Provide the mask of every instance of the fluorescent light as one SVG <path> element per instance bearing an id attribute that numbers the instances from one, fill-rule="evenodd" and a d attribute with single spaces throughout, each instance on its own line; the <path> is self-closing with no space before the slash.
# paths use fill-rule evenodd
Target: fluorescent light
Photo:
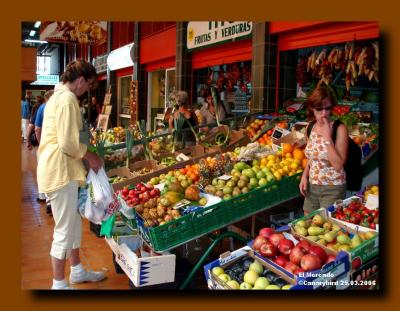
<path id="1" fill-rule="evenodd" d="M 30 39 L 26 39 L 23 41 L 28 42 L 35 43 L 39 43 L 44 44 L 49 42 L 46 41 L 38 40 Z"/>
<path id="2" fill-rule="evenodd" d="M 40 28 L 38 27 L 42 24 L 41 23 L 40 21 L 36 21 L 34 25 L 34 28 Z"/>
<path id="3" fill-rule="evenodd" d="M 35 30 L 31 30 L 29 34 L 32 38 L 35 34 L 37 32 Z"/>

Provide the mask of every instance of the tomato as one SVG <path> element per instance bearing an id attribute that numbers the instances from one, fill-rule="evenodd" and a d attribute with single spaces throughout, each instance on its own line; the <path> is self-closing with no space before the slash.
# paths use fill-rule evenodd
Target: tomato
<path id="1" fill-rule="evenodd" d="M 376 229 L 376 224 L 375 223 L 371 223 L 369 227 L 372 229 Z"/>

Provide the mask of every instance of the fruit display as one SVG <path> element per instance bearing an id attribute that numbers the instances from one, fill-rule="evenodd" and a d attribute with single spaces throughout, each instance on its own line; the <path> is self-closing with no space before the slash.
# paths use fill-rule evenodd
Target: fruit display
<path id="1" fill-rule="evenodd" d="M 105 142 L 105 146 L 108 146 L 119 143 L 124 142 L 126 137 L 125 130 L 123 127 L 116 127 L 108 129 L 105 133 L 99 129 L 95 129 L 91 130 L 91 141 L 92 145 L 96 145 L 97 141 L 100 140 L 104 140 Z"/>
<path id="2" fill-rule="evenodd" d="M 254 138 L 255 136 L 259 135 L 264 127 L 269 125 L 270 123 L 270 121 L 268 120 L 256 119 L 254 121 L 249 124 L 246 128 L 247 133 L 250 139 Z"/>
<path id="3" fill-rule="evenodd" d="M 269 259 L 286 270 L 294 274 L 320 269 L 324 265 L 332 261 L 335 261 L 336 256 L 329 254 L 320 246 L 310 244 L 307 240 L 303 239 L 299 241 L 295 239 L 290 234 L 277 233 L 273 228 L 264 228 L 259 231 L 259 235 L 254 240 L 252 244 L 253 249 L 262 256 Z"/>
<path id="4" fill-rule="evenodd" d="M 173 140 L 172 135 L 167 135 L 169 136 L 164 136 L 159 138 L 153 139 L 150 143 L 149 141 L 149 146 L 151 151 L 154 156 L 158 156 L 164 153 L 171 153 L 173 149 Z"/>
<path id="5" fill-rule="evenodd" d="M 330 216 L 336 219 L 358 225 L 368 228 L 376 230 L 379 223 L 379 209 L 369 209 L 362 203 L 362 199 L 357 197 L 353 197 L 344 201 L 343 203 L 337 204 L 334 212 L 332 212 Z M 375 188 L 371 188 L 375 191 Z M 367 196 L 370 194 L 368 192 Z"/>
<path id="6" fill-rule="evenodd" d="M 126 149 L 120 149 L 116 151 L 107 150 L 104 156 L 104 161 L 106 169 L 107 168 L 113 168 L 126 165 L 127 156 Z"/>
<path id="7" fill-rule="evenodd" d="M 230 289 L 241 290 L 285 290 L 290 289 L 292 285 L 265 266 L 258 260 L 248 256 L 244 256 L 225 269 L 219 266 L 213 268 L 211 272 L 215 278 L 217 278 L 224 283 L 226 287 Z"/>
<path id="8" fill-rule="evenodd" d="M 377 185 L 370 185 L 365 188 L 365 190 L 361 193 L 364 202 L 366 202 L 368 199 L 368 197 L 370 194 L 374 195 L 379 196 L 379 186 Z"/>
<path id="9" fill-rule="evenodd" d="M 112 184 L 119 183 L 124 181 L 128 178 L 127 177 L 119 176 L 115 176 L 113 177 L 109 177 L 109 183 Z"/>
<path id="10" fill-rule="evenodd" d="M 364 231 L 366 232 L 359 231 L 355 234 L 339 226 L 331 221 L 326 219 L 318 213 L 311 218 L 298 220 L 294 223 L 292 227 L 295 233 L 299 235 L 326 247 L 334 251 L 351 251 L 366 241 L 375 238 L 378 232 L 373 231 Z"/>
<path id="11" fill-rule="evenodd" d="M 171 166 L 176 164 L 179 162 L 175 159 L 177 158 L 171 157 L 165 157 L 160 160 L 160 164 L 167 166 Z"/>

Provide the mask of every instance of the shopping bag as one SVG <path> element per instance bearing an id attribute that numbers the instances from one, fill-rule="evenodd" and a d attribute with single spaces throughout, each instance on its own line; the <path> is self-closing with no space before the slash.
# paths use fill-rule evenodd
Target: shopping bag
<path id="1" fill-rule="evenodd" d="M 88 192 L 85 206 L 84 217 L 96 224 L 99 224 L 118 211 L 120 207 L 120 203 L 110 184 L 109 183 L 108 178 L 103 168 L 96 173 L 93 170 L 89 170 L 87 180 L 88 188 Z"/>
<path id="2" fill-rule="evenodd" d="M 109 219 L 102 221 L 101 225 L 100 236 L 105 236 L 109 238 L 112 236 L 112 233 L 116 217 L 116 213 L 111 216 L 107 218 Z"/>

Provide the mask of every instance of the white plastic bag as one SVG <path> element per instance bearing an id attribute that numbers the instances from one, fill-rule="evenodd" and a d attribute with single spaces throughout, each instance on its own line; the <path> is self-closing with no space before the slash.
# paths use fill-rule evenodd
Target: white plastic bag
<path id="1" fill-rule="evenodd" d="M 106 219 L 111 215 L 118 211 L 120 207 L 120 203 L 110 184 L 109 183 L 108 178 L 103 168 L 98 171 L 97 175 L 93 170 L 89 171 L 87 178 L 88 189 L 88 193 L 85 206 L 84 217 L 91 221 L 92 223 L 99 224 Z"/>

